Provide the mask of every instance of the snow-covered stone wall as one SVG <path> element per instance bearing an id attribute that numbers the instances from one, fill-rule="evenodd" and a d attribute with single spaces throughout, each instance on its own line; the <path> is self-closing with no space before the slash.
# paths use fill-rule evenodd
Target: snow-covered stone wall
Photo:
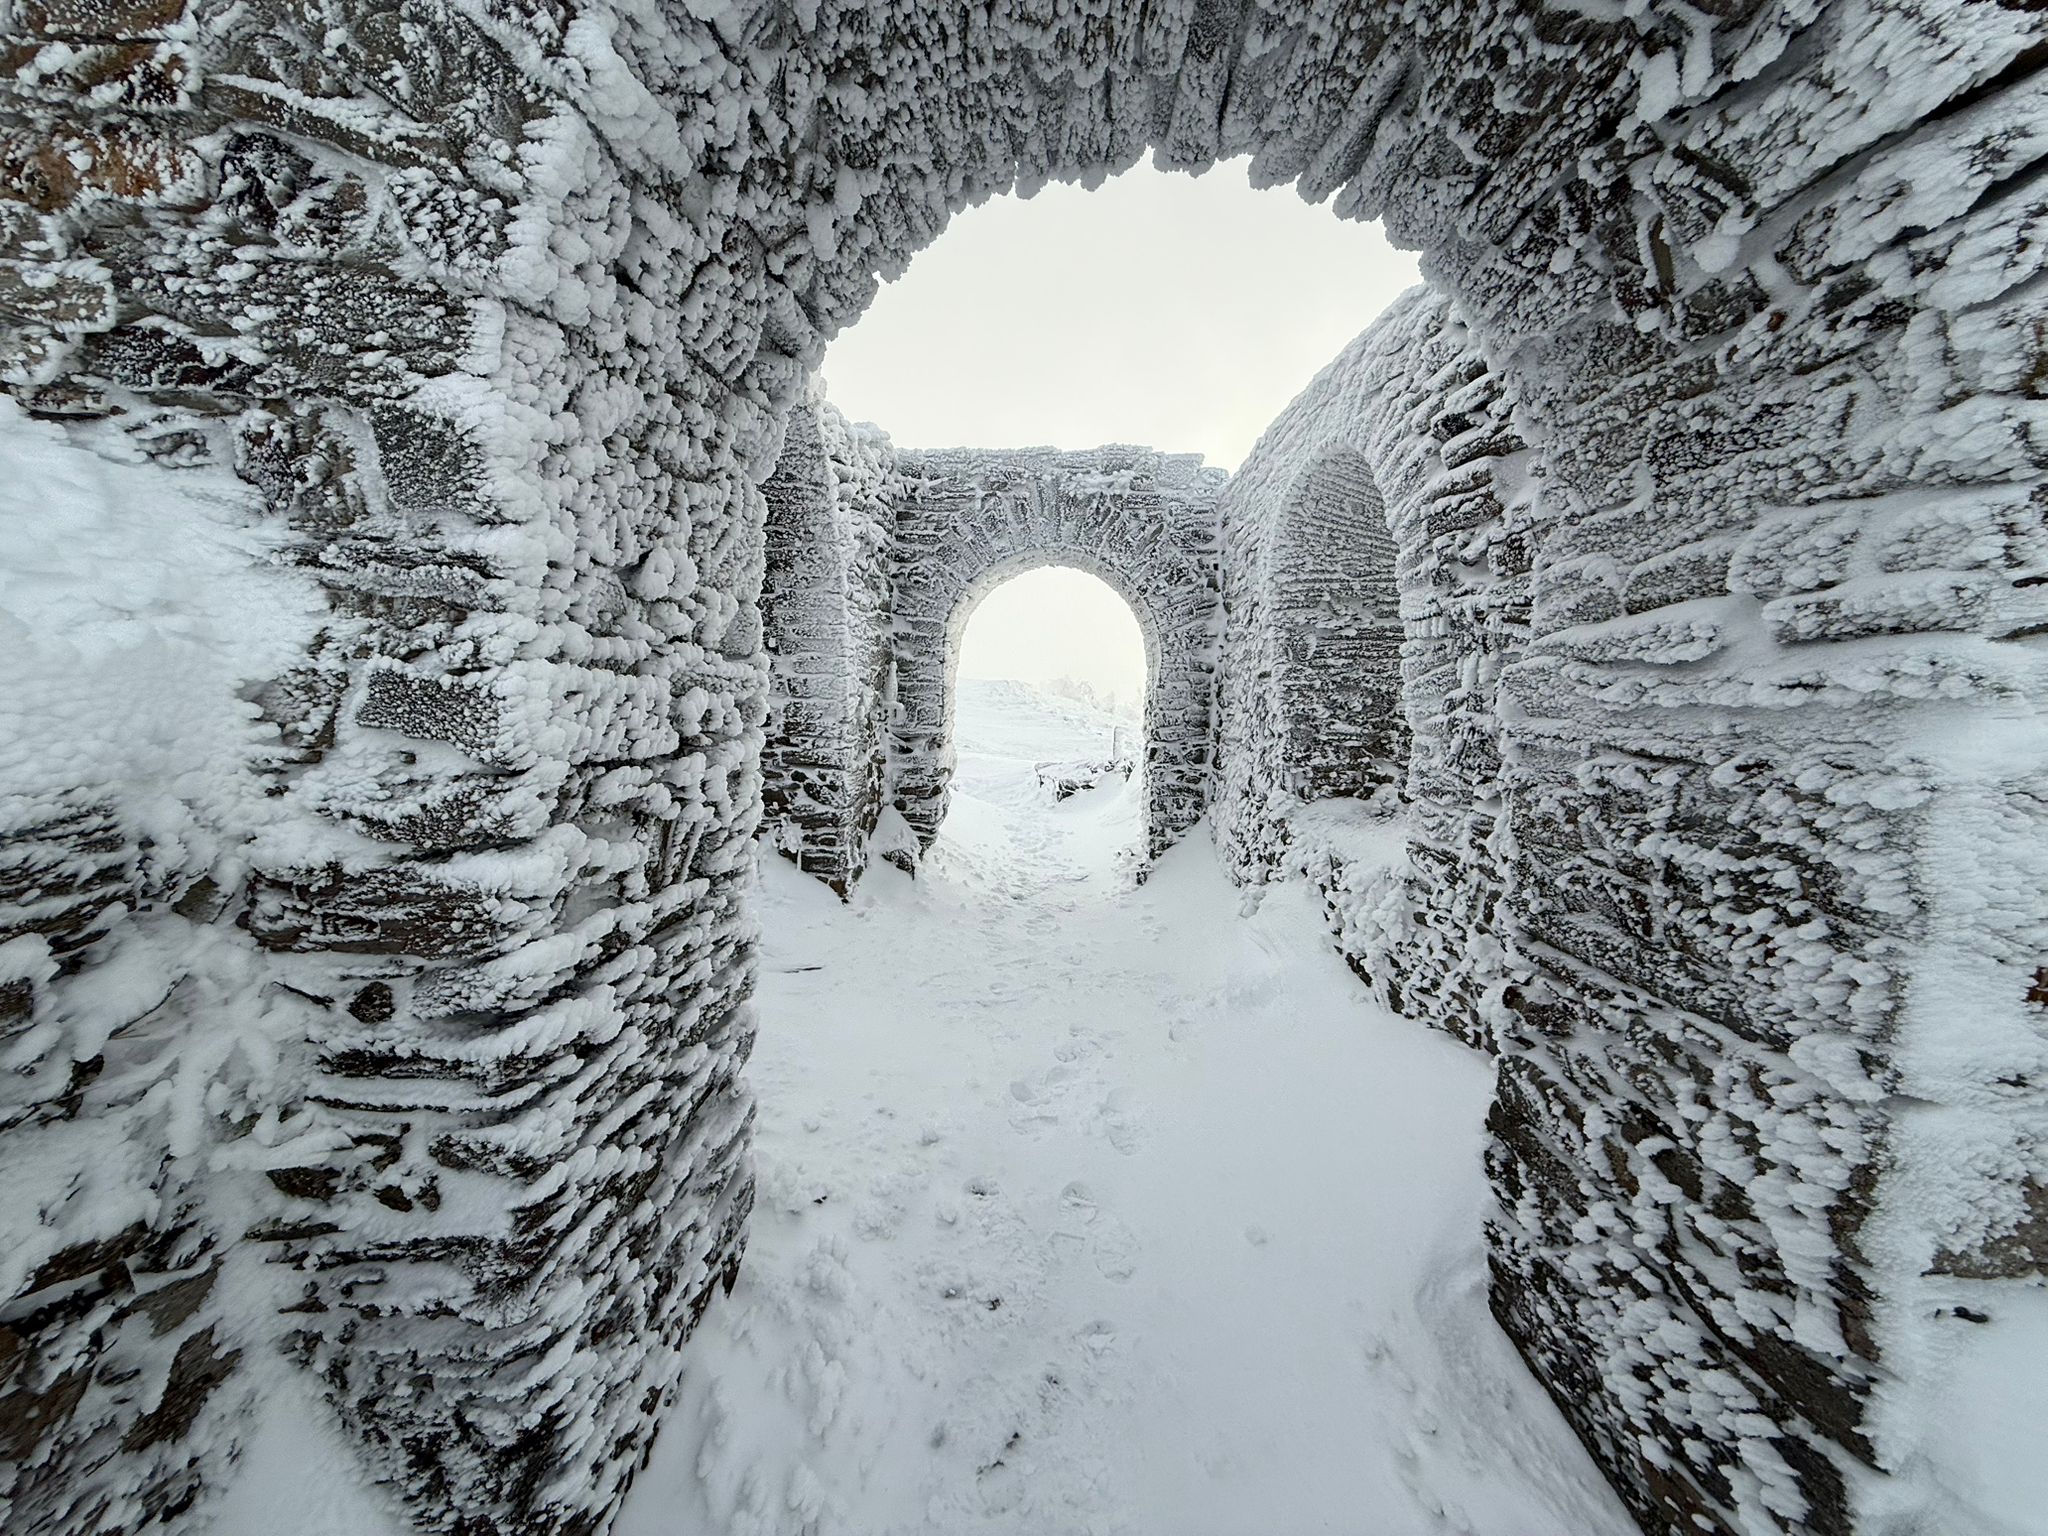
<path id="1" fill-rule="evenodd" d="M 1734 1530 L 1771 1522 L 1802 1531 L 2025 1528 L 2024 1480 L 1975 1445 L 1999 1444 L 1995 1338 L 2022 1343 L 2041 1325 L 2037 1103 L 1989 1084 L 2038 1050 L 2040 991 L 2012 938 L 2044 910 L 2014 884 L 2043 850 L 2018 749 L 2040 704 L 2031 598 L 2048 554 L 2036 490 L 1992 484 L 1903 490 L 1906 464 L 1843 447 L 1793 473 L 1813 436 L 1693 437 L 1694 402 L 1643 418 L 1641 393 L 1490 363 L 1456 303 L 1417 290 L 1356 341 L 1272 427 L 1226 492 L 1219 833 L 1245 879 L 1299 871 L 1321 882 L 1339 948 L 1393 1004 L 1500 1056 L 1489 1165 L 1502 1210 L 1492 1232 L 1495 1312 L 1653 1530 L 1685 1508 Z M 1348 463 L 1351 505 L 1381 511 L 1402 585 L 1401 705 L 1411 732 L 1400 800 L 1289 776 L 1330 695 L 1289 689 L 1285 664 L 1330 605 L 1303 601 L 1291 530 L 1329 464 Z M 1698 375 L 1725 385 L 1773 377 L 1756 355 L 1717 337 Z M 1597 513 L 1584 474 L 1596 456 L 1614 477 L 1649 476 L 1640 499 Z M 1828 376 L 1846 418 L 1882 396 L 1869 360 Z M 1938 1153 L 1946 1188 L 1915 1162 L 1953 1134 L 1983 1161 Z M 1810 394 L 1787 380 L 1772 394 L 1811 431 Z M 1578 393 L 1576 427 L 1568 449 L 1549 422 Z M 1360 591 L 1326 553 L 1308 574 Z M 1907 574 L 1912 559 L 1957 559 L 1946 574 Z M 1576 357 L 1583 381 L 1618 327 Z M 1700 352 L 1670 343 L 1663 368 Z"/>
<path id="2" fill-rule="evenodd" d="M 61 621 L 45 623 L 25 706 L 37 740 L 65 735 L 84 790 L 27 797 L 12 608 L 3 699 L 9 856 L 0 881 L 9 1184 L 0 1380 L 0 1526 L 82 1536 L 201 1516 L 251 1418 L 252 1396 L 288 1356 L 310 1369 L 382 1478 L 431 1530 L 588 1530 L 603 1523 L 644 1451 L 692 1322 L 738 1261 L 751 1194 L 739 1069 L 751 1039 L 752 877 L 765 680 L 758 611 L 765 479 L 815 331 L 767 342 L 745 303 L 760 244 L 704 186 L 707 141 L 676 118 L 719 119 L 731 94 L 683 81 L 658 17 L 426 5 L 15 1 L 0 166 L 0 292 L 7 384 L 55 448 L 9 417 L 6 444 L 27 463 L 76 463 L 70 501 L 7 501 L 9 528 L 59 522 L 52 568 L 89 598 L 97 576 L 209 538 L 235 587 L 161 583 L 77 643 L 126 675 L 197 634 L 220 664 L 150 670 L 163 718 L 225 721 L 204 752 L 102 787 L 93 763 L 123 758 L 152 719 L 74 703 Z M 304 599 L 280 618 L 249 587 Z M 225 533 L 171 514 L 196 499 Z"/>
<path id="3" fill-rule="evenodd" d="M 762 614 L 770 667 L 770 692 L 763 753 L 763 797 L 768 842 L 844 895 L 866 866 L 868 843 L 884 801 L 885 728 L 891 682 L 890 554 L 894 535 L 893 454 L 887 439 L 870 427 L 848 425 L 816 385 L 789 417 L 781 458 L 764 488 L 767 516 Z"/>
<path id="4" fill-rule="evenodd" d="M 1341 950 L 1389 1003 L 1491 1050 L 1506 980 L 1495 928 L 1503 881 L 1498 680 L 1502 663 L 1526 636 L 1529 542 L 1518 534 L 1521 451 L 1500 386 L 1440 297 L 1418 288 L 1406 295 L 1291 403 L 1230 482 L 1223 504 L 1226 644 L 1221 673 L 1216 829 L 1238 877 L 1252 882 L 1302 872 L 1324 884 Z M 1408 852 L 1396 871 L 1384 865 L 1379 828 L 1397 828 Z M 1337 653 L 1327 672 L 1317 653 L 1326 645 Z"/>
<path id="5" fill-rule="evenodd" d="M 889 856 L 911 867 L 943 821 L 956 754 L 951 729 L 955 674 L 967 625 L 982 598 L 1011 577 L 1043 566 L 1069 566 L 1100 575 L 1129 601 L 1147 647 L 1144 774 L 1149 852 L 1159 854 L 1201 817 L 1211 770 L 1218 607 L 1216 500 L 1227 476 L 1190 456 L 1125 446 L 1089 450 L 896 450 L 875 427 L 848 425 L 815 384 L 790 417 L 782 457 L 764 488 L 767 511 L 763 620 L 771 677 L 763 756 L 766 841 L 844 895 L 867 866 L 871 837 L 885 808 L 901 817 Z"/>
<path id="6" fill-rule="evenodd" d="M 1216 500 L 1227 476 L 1191 455 L 1164 454 L 1149 449 L 1110 447 L 1087 451 L 993 450 L 904 451 L 897 462 L 902 488 L 893 553 L 895 690 L 890 727 L 890 798 L 922 845 L 928 846 L 944 816 L 954 757 L 951 729 L 955 671 L 966 626 L 980 600 L 1004 581 L 1035 567 L 1063 565 L 1098 575 L 1122 595 L 1138 619 L 1147 650 L 1144 783 L 1149 852 L 1156 857 L 1202 816 L 1211 761 L 1211 709 L 1218 614 Z"/>
<path id="7" fill-rule="evenodd" d="M 1399 694 L 1400 612 L 1392 543 L 1378 486 L 1361 455 L 1338 448 L 1305 470 L 1287 502 L 1287 516 L 1266 551 L 1277 629 L 1289 637 L 1273 667 L 1280 717 L 1289 723 L 1279 770 L 1279 787 L 1307 799 L 1367 797 L 1395 780 L 1405 759 L 1405 719 Z"/>
<path id="8" fill-rule="evenodd" d="M 1459 812 L 1414 845 L 1458 847 L 1491 817 L 1485 855 L 1500 872 L 1475 965 L 1526 966 L 1528 984 L 1464 988 L 1501 1050 L 1496 1309 L 1645 1522 L 1662 1530 L 1993 1530 L 2020 1520 L 1997 1470 L 1972 1464 L 1977 1389 L 2040 1296 L 2047 1184 L 2041 12 L 1988 0 L 1578 5 L 1089 0 L 1066 6 L 7 0 L 12 65 L 0 133 L 0 376 L 38 423 L 4 423 L 10 447 L 137 471 L 162 498 L 108 489 L 100 468 L 51 558 L 144 565 L 191 498 L 228 529 L 217 562 L 282 597 L 241 619 L 292 654 L 221 643 L 153 690 L 176 720 L 236 721 L 181 772 L 40 781 L 1 757 L 0 1039 L 10 1068 L 0 1155 L 44 1181 L 9 1206 L 0 1521 L 61 1532 L 131 1529 L 199 1508 L 281 1346 L 303 1362 L 430 1529 L 599 1529 L 642 1454 L 714 1283 L 738 1263 L 750 1189 L 739 1074 L 752 1032 L 750 886 L 768 699 L 760 616 L 765 500 L 788 413 L 826 340 L 962 206 L 1013 186 L 1250 153 L 1260 179 L 1382 220 L 1454 302 L 1455 325 L 1410 324 L 1422 354 L 1399 366 L 1442 449 L 1413 446 L 1417 476 L 1468 454 L 1500 509 L 1472 505 L 1472 569 L 1456 551 L 1403 539 L 1399 465 L 1354 444 L 1391 513 L 1403 569 L 1454 555 L 1480 628 L 1526 625 L 1519 653 L 1436 676 L 1475 756 L 1446 766 L 1447 793 L 1497 773 L 1499 806 Z M 8 742 L 55 734 L 91 765 L 130 745 L 125 716 L 71 707 L 61 646 L 13 646 L 0 693 Z M 185 638 L 226 589 L 154 587 L 107 622 Z M 1431 713 L 1413 708 L 1430 658 L 1407 643 L 1412 816 Z"/>

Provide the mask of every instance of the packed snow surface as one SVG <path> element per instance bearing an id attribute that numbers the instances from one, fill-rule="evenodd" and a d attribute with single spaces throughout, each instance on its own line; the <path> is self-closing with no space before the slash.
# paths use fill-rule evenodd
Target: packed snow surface
<path id="1" fill-rule="evenodd" d="M 766 861 L 762 1033 L 749 1070 L 758 1100 L 760 1198 L 739 1286 L 711 1308 L 688 1352 L 682 1395 L 619 1522 L 620 1535 L 972 1532 L 1291 1536 L 1295 1533 L 1619 1536 L 1634 1527 L 1485 1311 L 1481 1130 L 1492 1074 L 1483 1056 L 1376 1008 L 1325 943 L 1310 892 L 1277 885 L 1254 905 L 1227 884 L 1200 829 L 1135 884 L 1142 792 L 1134 779 L 1051 806 L 1031 770 L 1108 719 L 1014 685 L 962 685 L 954 807 L 918 880 L 878 865 L 846 905 L 778 859 Z"/>

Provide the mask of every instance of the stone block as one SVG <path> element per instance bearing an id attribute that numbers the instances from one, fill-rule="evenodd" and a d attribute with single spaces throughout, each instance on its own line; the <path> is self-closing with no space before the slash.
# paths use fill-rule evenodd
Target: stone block
<path id="1" fill-rule="evenodd" d="M 14 21 L 22 30 L 34 36 L 83 40 L 130 40 L 162 37 L 183 19 L 187 0 L 15 0 Z"/>

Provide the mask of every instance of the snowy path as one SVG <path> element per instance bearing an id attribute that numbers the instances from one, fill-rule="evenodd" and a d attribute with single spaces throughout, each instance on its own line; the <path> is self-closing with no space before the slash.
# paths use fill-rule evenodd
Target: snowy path
<path id="1" fill-rule="evenodd" d="M 1479 1056 L 1376 1009 L 1325 945 L 1308 895 L 1281 888 L 1247 916 L 1200 832 L 1133 890 L 1118 855 L 1137 840 L 1135 793 L 1104 789 L 1055 809 L 1038 802 L 1024 759 L 969 754 L 941 843 L 918 882 L 880 867 L 846 907 L 779 861 L 768 861 L 762 1039 L 749 1069 L 759 1102 L 760 1200 L 741 1284 L 708 1315 L 690 1350 L 683 1394 L 626 1509 L 619 1536 L 829 1532 L 1292 1536 L 1297 1533 L 1607 1536 L 1634 1530 L 1485 1311 L 1479 1230 L 1486 1197 L 1478 1159 L 1491 1070 Z"/>

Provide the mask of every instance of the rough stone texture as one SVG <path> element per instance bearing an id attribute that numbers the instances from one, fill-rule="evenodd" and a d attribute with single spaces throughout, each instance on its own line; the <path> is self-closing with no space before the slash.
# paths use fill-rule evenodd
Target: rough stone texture
<path id="1" fill-rule="evenodd" d="M 259 690 L 266 740 L 222 743 L 262 785 L 265 820 L 223 830 L 219 882 L 193 847 L 147 846 L 140 817 L 123 804 L 69 809 L 10 839 L 77 887 L 71 904 L 35 873 L 0 896 L 0 935 L 42 1059 L 26 1115 L 5 1121 L 8 1168 L 53 1166 L 70 1135 L 95 1139 L 94 1183 L 44 1213 L 60 1252 L 7 1299 L 0 1524 L 55 1533 L 141 1530 L 216 1481 L 240 1427 L 232 1348 L 201 1341 L 226 1311 L 254 1349 L 290 1348 L 321 1375 L 376 1475 L 404 1488 L 428 1529 L 590 1530 L 608 1517 L 676 1380 L 675 1349 L 739 1256 L 750 1193 L 742 1090 L 754 936 L 747 910 L 765 674 L 758 627 L 763 477 L 800 369 L 759 361 L 686 320 L 679 292 L 726 238 L 692 222 L 681 154 L 616 142 L 615 91 L 566 64 L 565 17 L 407 5 L 18 6 L 31 35 L 159 43 L 184 62 L 177 91 L 134 100 L 40 69 L 11 77 L 0 179 L 0 258 L 113 298 L 7 307 L 6 372 L 18 398 L 115 458 L 152 450 L 169 478 L 224 465 L 332 609 L 310 655 Z M 203 1060 L 231 1022 L 277 1062 L 253 1104 L 227 1080 L 189 1123 L 166 1122 L 153 1058 Z M 145 1301 L 222 1254 L 243 1267 L 237 1302 L 160 1323 Z M 185 1177 L 234 1154 L 252 1121 L 273 1168 Z M 93 1044 L 114 1028 L 122 1071 L 94 1076 Z"/>
<path id="2" fill-rule="evenodd" d="M 1420 250 L 1455 326 L 1407 315 L 1418 357 L 1371 364 L 1412 393 L 1444 447 L 1361 444 L 1407 572 L 1454 554 L 1402 529 L 1453 452 L 1474 451 L 1479 559 L 1404 595 L 1414 846 L 1454 853 L 1487 826 L 1485 871 L 1418 873 L 1425 888 L 1502 891 L 1445 1016 L 1497 1046 L 1495 1309 L 1650 1528 L 1973 1531 L 1928 1430 L 1967 1331 L 1997 1330 L 2015 1287 L 2038 1282 L 2047 1151 L 2042 593 L 2042 13 L 1983 0 L 1739 0 L 1719 7 L 1091 0 L 1067 7 L 445 4 L 438 0 L 14 0 L 0 142 L 0 369 L 14 395 L 96 453 L 231 468 L 331 612 L 303 663 L 258 689 L 267 735 L 235 744 L 264 810 L 198 849 L 152 842 L 126 803 L 9 806 L 7 876 L 0 1027 L 22 1059 L 0 1129 L 8 1166 L 45 1165 L 68 1134 L 123 1149 L 30 1236 L 64 1258 L 4 1299 L 0 1521 L 59 1532 L 134 1530 L 203 1495 L 234 1440 L 235 1358 L 215 1299 L 143 1305 L 207 1268 L 268 1253 L 297 1298 L 250 1331 L 291 1334 L 367 1452 L 433 1530 L 597 1530 L 644 1452 L 688 1330 L 743 1241 L 752 842 L 768 677 L 759 619 L 765 479 L 821 343 L 971 200 L 1129 165 L 1149 146 L 1180 167 L 1233 155 Z M 233 1015 L 274 1065 L 173 1128 L 145 1058 L 111 1082 L 92 1063 L 113 1028 L 181 1049 Z M 288 1123 L 299 1162 L 216 1173 L 211 1153 Z M 1464 611 L 1503 648 L 1438 700 Z M 1457 445 L 1494 412 L 1521 446 Z M 1498 779 L 1493 804 L 1460 805 L 1458 785 Z"/>
<path id="3" fill-rule="evenodd" d="M 1322 880 L 1340 947 L 1392 1001 L 1502 1055 L 1489 1164 L 1504 1212 L 1492 1230 L 1495 1311 L 1650 1529 L 1975 1529 L 1990 1521 L 1933 1480 L 1903 1487 L 1874 1474 L 1912 1467 L 1950 1358 L 1991 1358 L 1967 1333 L 1998 1324 L 1997 1278 L 2038 1277 L 2039 1102 L 2027 1074 L 2040 1048 L 2029 955 L 2041 908 L 2021 892 L 2043 853 L 2032 727 L 2009 724 L 2041 686 L 2026 647 L 2044 555 L 2040 493 L 2020 458 L 1979 461 L 1941 422 L 1914 428 L 1909 358 L 1936 360 L 1903 306 L 1859 346 L 1832 335 L 1843 300 L 1775 310 L 1759 297 L 1669 330 L 1605 325 L 1493 356 L 1443 299 L 1410 299 L 1369 331 L 1276 424 L 1225 496 L 1226 650 L 1218 824 L 1246 876 L 1300 868 Z M 1403 584 L 1403 702 L 1415 736 L 1393 858 L 1365 815 L 1287 793 L 1286 762 L 1306 704 L 1291 707 L 1276 669 L 1301 619 L 1274 572 L 1305 474 L 1345 451 L 1358 452 L 1381 490 Z M 1809 193 L 1780 231 L 1811 227 L 1830 199 Z M 1629 374 L 1593 382 L 1619 357 Z"/>
<path id="4" fill-rule="evenodd" d="M 1237 876 L 1255 882 L 1292 870 L 1322 882 L 1341 951 L 1387 1002 L 1490 1050 L 1509 978 L 1496 936 L 1503 888 L 1499 671 L 1525 637 L 1528 584 L 1526 501 L 1511 469 L 1523 451 L 1501 386 L 1439 297 L 1415 289 L 1346 350 L 1277 420 L 1231 482 L 1224 500 L 1226 626 L 1216 827 Z M 1342 669 L 1319 675 L 1313 652 L 1336 618 L 1345 626 Z M 1407 853 L 1396 877 L 1375 851 L 1383 839 L 1358 830 L 1379 822 L 1399 831 Z M 1308 805 L 1338 798 L 1362 801 L 1339 816 L 1301 814 Z M 1401 632 L 1385 625 L 1392 597 Z"/>
<path id="5" fill-rule="evenodd" d="M 893 449 L 875 429 L 849 426 L 816 387 L 790 415 L 781 459 L 764 487 L 767 512 L 763 621 L 770 664 L 770 698 L 763 753 L 765 829 L 768 843 L 845 896 L 866 866 L 869 840 L 884 802 L 886 726 L 891 677 L 890 563 L 895 511 Z"/>
<path id="6" fill-rule="evenodd" d="M 849 427 L 815 386 L 792 414 L 781 459 L 764 488 L 768 511 L 763 615 L 771 661 L 771 697 L 763 759 L 770 842 L 844 895 L 863 870 L 881 810 L 894 809 L 906 833 L 886 853 L 911 868 L 943 820 L 954 759 L 951 737 L 954 673 L 966 625 L 980 600 L 1004 581 L 1033 568 L 1062 564 L 1099 575 L 1123 594 L 1137 618 L 1148 650 L 1145 775 L 1150 853 L 1160 853 L 1200 818 L 1210 771 L 1217 612 L 1215 502 L 1226 476 L 1190 456 L 1142 448 L 896 451 L 874 427 Z"/>
<path id="7" fill-rule="evenodd" d="M 1319 459 L 1299 480 L 1269 552 L 1275 627 L 1288 637 L 1274 668 L 1279 717 L 1288 725 L 1278 786 L 1307 800 L 1367 796 L 1403 777 L 1407 730 L 1399 691 L 1400 599 L 1383 500 L 1363 456 L 1340 448 Z"/>
<path id="8" fill-rule="evenodd" d="M 1149 853 L 1159 855 L 1201 817 L 1210 768 L 1212 699 L 1218 621 L 1215 502 L 1226 476 L 1192 456 L 1112 446 L 1084 452 L 993 450 L 904 451 L 897 462 L 903 485 L 893 548 L 895 690 L 890 728 L 890 794 L 921 846 L 929 846 L 944 815 L 954 757 L 951 735 L 954 674 L 965 629 L 979 601 L 1004 581 L 1031 568 L 1059 564 L 1096 574 L 1122 595 L 1137 617 L 1147 650 L 1144 783 Z"/>

